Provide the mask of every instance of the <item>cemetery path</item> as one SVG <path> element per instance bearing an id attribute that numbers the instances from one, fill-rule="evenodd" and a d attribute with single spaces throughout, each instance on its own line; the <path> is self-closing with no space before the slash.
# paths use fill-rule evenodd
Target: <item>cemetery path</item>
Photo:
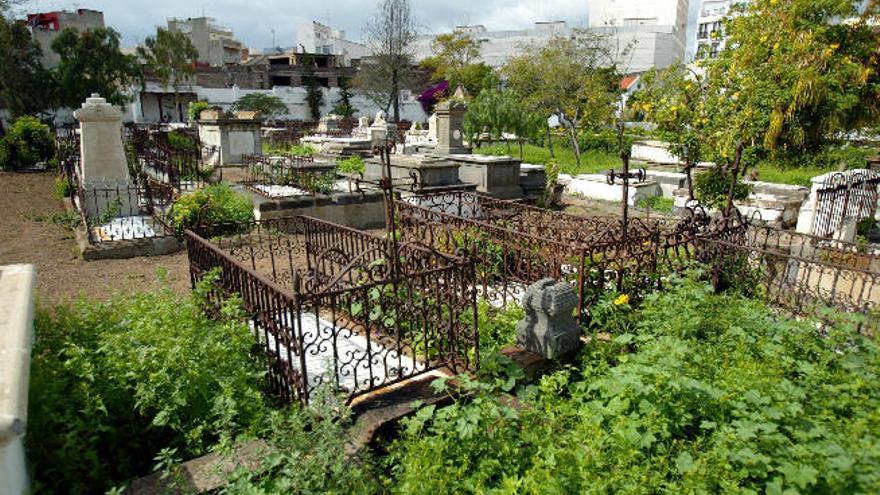
<path id="1" fill-rule="evenodd" d="M 130 294 L 167 285 L 176 292 L 184 294 L 190 289 L 186 252 L 167 256 L 121 260 L 84 261 L 79 257 L 72 230 L 62 224 L 65 213 L 62 202 L 54 196 L 54 174 L 42 173 L 0 173 L 0 265 L 23 263 L 35 264 L 37 268 L 37 292 L 40 303 L 50 307 L 60 302 L 75 299 L 81 295 L 94 300 L 103 300 L 115 294 Z M 160 281 L 158 272 L 167 272 L 164 282 Z"/>

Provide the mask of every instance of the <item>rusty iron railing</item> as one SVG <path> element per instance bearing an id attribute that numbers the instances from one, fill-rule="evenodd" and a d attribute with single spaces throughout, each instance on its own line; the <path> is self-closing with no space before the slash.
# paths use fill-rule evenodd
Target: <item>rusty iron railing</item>
<path id="1" fill-rule="evenodd" d="M 880 255 L 869 253 L 859 246 L 755 225 L 738 215 L 713 219 L 693 213 L 680 221 L 629 219 L 625 228 L 619 217 L 579 217 L 464 192 L 412 197 L 398 205 L 398 220 L 403 240 L 424 242 L 441 251 L 466 253 L 476 260 L 479 295 L 498 305 L 518 300 L 527 285 L 547 276 L 571 282 L 579 296 L 578 314 L 583 325 L 591 324 L 591 308 L 609 288 L 629 295 L 636 300 L 651 290 L 661 289 L 667 278 L 699 264 L 709 270 L 718 290 L 733 286 L 768 297 L 768 301 L 792 314 L 815 314 L 821 305 L 871 315 L 880 307 Z"/>
<path id="2" fill-rule="evenodd" d="M 252 327 L 269 362 L 271 390 L 283 399 L 307 402 L 322 385 L 344 393 L 351 399 L 368 392 L 442 367 L 457 372 L 475 369 L 479 361 L 473 263 L 411 243 L 400 243 L 395 248 L 389 239 L 306 217 L 209 228 L 212 233 L 227 233 L 211 240 L 191 230 L 185 231 L 193 284 L 215 268 L 221 269 L 214 296 L 218 298 L 238 293 L 251 319 Z"/>

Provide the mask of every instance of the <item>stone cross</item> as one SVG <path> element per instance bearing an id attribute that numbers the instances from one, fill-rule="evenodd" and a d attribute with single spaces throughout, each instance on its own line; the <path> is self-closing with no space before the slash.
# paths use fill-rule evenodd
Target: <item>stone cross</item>
<path id="1" fill-rule="evenodd" d="M 466 107 L 464 103 L 456 99 L 451 99 L 440 103 L 436 107 L 436 120 L 438 144 L 435 151 L 440 154 L 469 154 L 470 150 L 463 145 L 463 124 Z"/>
<path id="2" fill-rule="evenodd" d="M 528 351 L 537 353 L 549 359 L 559 359 L 574 352 L 579 348 L 581 330 L 573 315 L 573 311 L 578 302 L 576 294 L 570 285 L 548 277 L 528 287 L 523 298 L 525 317 L 516 326 L 517 345 Z"/>

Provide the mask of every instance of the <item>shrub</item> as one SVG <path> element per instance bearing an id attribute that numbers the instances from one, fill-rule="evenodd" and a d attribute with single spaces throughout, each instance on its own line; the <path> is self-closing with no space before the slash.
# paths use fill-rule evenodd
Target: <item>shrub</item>
<path id="1" fill-rule="evenodd" d="M 54 155 L 55 143 L 50 128 L 33 117 L 25 116 L 16 120 L 11 126 L 3 140 L 2 151 L 0 151 L 0 167 L 12 170 L 18 170 L 37 167 L 42 164 L 48 164 Z"/>
<path id="2" fill-rule="evenodd" d="M 211 106 L 208 102 L 204 101 L 197 101 L 189 103 L 188 111 L 188 115 L 191 122 L 198 121 L 202 112 L 211 108 Z"/>
<path id="3" fill-rule="evenodd" d="M 169 146 L 174 150 L 183 151 L 194 151 L 198 149 L 195 141 L 189 137 L 185 135 L 174 132 L 170 132 L 167 136 Z"/>
<path id="4" fill-rule="evenodd" d="M 590 132 L 583 132 L 578 135 L 579 145 L 582 150 L 595 150 L 613 154 L 619 153 L 619 146 L 617 134 L 614 130 L 604 130 L 596 133 Z"/>
<path id="5" fill-rule="evenodd" d="M 730 184 L 730 175 L 717 167 L 713 168 L 705 172 L 697 174 L 694 180 L 694 190 L 695 196 L 699 203 L 708 208 L 722 208 L 726 207 Z M 751 193 L 751 186 L 738 180 L 734 190 L 733 200 L 738 201 L 746 200 Z"/>
<path id="6" fill-rule="evenodd" d="M 880 389 L 876 388 L 880 359 L 876 343 L 855 333 L 846 322 L 825 334 L 816 331 L 814 322 L 782 318 L 761 302 L 733 294 L 715 295 L 710 285 L 685 280 L 668 293 L 651 295 L 640 312 L 627 318 L 634 323 L 633 332 L 617 335 L 610 341 L 595 340 L 581 352 L 581 365 L 544 377 L 538 385 L 520 390 L 516 409 L 506 400 L 484 392 L 486 387 L 461 380 L 475 395 L 442 409 L 427 406 L 405 422 L 404 436 L 390 447 L 391 488 L 400 493 L 876 493 L 880 487 Z"/>
<path id="7" fill-rule="evenodd" d="M 200 307 L 208 286 L 203 284 L 193 297 L 181 297 L 167 289 L 98 303 L 86 300 L 48 310 L 41 308 L 37 312 L 30 387 L 27 450 L 36 492 L 73 493 L 101 493 L 116 484 L 150 473 L 153 458 L 164 449 L 175 449 L 182 458 L 193 458 L 256 428 L 269 413 L 263 399 L 264 364 L 249 354 L 254 341 L 236 300 L 224 302 L 219 321 L 206 318 Z"/>
<path id="8" fill-rule="evenodd" d="M 365 169 L 365 164 L 362 158 L 355 156 L 337 162 L 337 169 L 340 173 L 351 174 L 356 174 L 363 173 Z"/>
<path id="9" fill-rule="evenodd" d="M 239 224 L 252 221 L 254 217 L 252 200 L 248 197 L 235 192 L 227 184 L 213 184 L 203 188 L 183 195 L 172 204 L 170 215 L 171 220 L 178 232 L 182 233 L 184 229 L 223 224 Z M 235 230 L 237 226 L 228 225 L 224 227 L 219 226 L 208 230 L 204 235 L 218 235 L 230 229 Z"/>
<path id="10" fill-rule="evenodd" d="M 57 199 L 62 199 L 70 197 L 71 192 L 70 183 L 65 179 L 61 177 L 56 177 L 54 180 L 54 194 Z"/>

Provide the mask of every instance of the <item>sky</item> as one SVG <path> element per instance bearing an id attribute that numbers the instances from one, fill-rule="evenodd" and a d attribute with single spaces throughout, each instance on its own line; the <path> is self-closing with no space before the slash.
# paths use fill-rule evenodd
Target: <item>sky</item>
<path id="1" fill-rule="evenodd" d="M 28 0 L 21 10 L 40 12 L 86 8 L 104 11 L 106 24 L 120 32 L 125 46 L 134 46 L 155 31 L 156 26 L 164 26 L 168 17 L 188 18 L 204 15 L 216 18 L 219 25 L 231 28 L 239 39 L 252 48 L 267 48 L 275 45 L 285 47 L 295 46 L 296 25 L 314 20 L 345 30 L 349 39 L 360 40 L 365 35 L 364 27 L 371 18 L 379 0 L 91 0 Z M 449 32 L 455 25 L 472 24 L 483 24 L 490 30 L 523 29 L 538 21 L 565 20 L 573 27 L 585 27 L 587 15 L 587 0 L 412 0 L 413 10 L 422 33 Z M 691 19 L 689 32 L 693 28 L 702 0 L 691 0 Z"/>

